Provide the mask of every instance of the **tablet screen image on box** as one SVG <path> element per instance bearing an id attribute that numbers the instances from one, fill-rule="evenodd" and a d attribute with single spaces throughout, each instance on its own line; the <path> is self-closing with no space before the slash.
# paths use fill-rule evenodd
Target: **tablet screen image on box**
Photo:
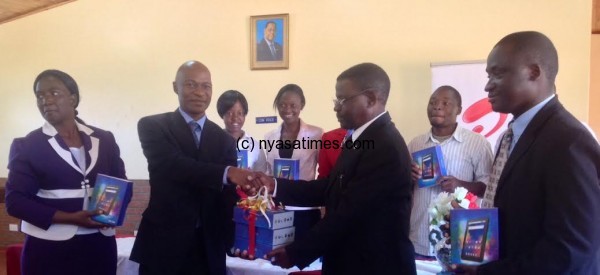
<path id="1" fill-rule="evenodd" d="M 273 176 L 277 178 L 293 180 L 298 180 L 300 173 L 300 165 L 298 159 L 293 159 L 275 158 L 274 161 Z"/>
<path id="2" fill-rule="evenodd" d="M 439 178 L 447 175 L 445 164 L 442 151 L 440 146 L 437 145 L 432 147 L 426 148 L 412 153 L 412 159 L 415 164 L 421 169 L 421 178 L 419 178 L 418 183 L 419 188 L 424 188 L 436 185 Z"/>
<path id="3" fill-rule="evenodd" d="M 428 154 L 424 156 L 423 156 L 421 165 L 422 175 L 422 179 L 430 179 L 434 177 L 435 175 L 432 154 Z"/>
<path id="4" fill-rule="evenodd" d="M 450 211 L 451 262 L 454 264 L 478 265 L 499 259 L 499 232 L 498 213 L 497 208 L 482 208 L 480 209 L 454 209 Z"/>
<path id="5" fill-rule="evenodd" d="M 463 239 L 463 247 L 461 255 L 461 259 L 473 261 L 478 262 L 482 262 L 484 258 L 484 254 L 486 245 L 488 230 L 489 218 L 485 218 L 481 219 L 472 219 L 467 221 L 466 232 Z"/>
<path id="6" fill-rule="evenodd" d="M 248 150 L 238 150 L 237 153 L 237 166 L 238 168 L 247 169 L 249 168 L 248 159 Z"/>

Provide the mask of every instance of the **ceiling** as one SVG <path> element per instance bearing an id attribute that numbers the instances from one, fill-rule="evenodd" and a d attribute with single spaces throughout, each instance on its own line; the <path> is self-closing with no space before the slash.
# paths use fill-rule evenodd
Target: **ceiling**
<path id="1" fill-rule="evenodd" d="M 26 16 L 39 12 L 62 5 L 76 0 L 0 0 L 0 24 L 8 22 Z"/>

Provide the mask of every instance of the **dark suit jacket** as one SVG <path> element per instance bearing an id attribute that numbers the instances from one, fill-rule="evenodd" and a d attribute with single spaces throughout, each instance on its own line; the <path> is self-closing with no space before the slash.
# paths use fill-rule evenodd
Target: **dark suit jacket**
<path id="1" fill-rule="evenodd" d="M 223 194 L 231 191 L 228 185 L 224 191 L 222 179 L 226 165 L 236 166 L 237 162 L 234 139 L 217 125 L 207 119 L 202 130 L 200 147 L 196 148 L 191 130 L 179 112 L 175 112 L 143 117 L 138 124 L 138 132 L 144 154 L 147 158 L 151 190 L 149 205 L 145 211 L 133 249 L 131 259 L 147 266 L 158 274 L 171 274 L 180 267 L 194 244 L 192 241 L 198 224 L 202 227 L 208 262 L 211 274 L 225 274 L 226 220 L 231 221 L 232 211 L 231 200 L 227 206 Z"/>
<path id="2" fill-rule="evenodd" d="M 299 240 L 286 247 L 287 252 L 293 262 L 302 269 L 323 254 L 323 274 L 415 274 L 414 250 L 408 236 L 411 200 L 410 156 L 404 140 L 391 121 L 390 115 L 386 113 L 375 121 L 361 134 L 356 143 L 371 141 L 375 148 L 344 149 L 329 177 L 325 179 L 303 182 L 296 182 L 278 179 L 278 184 L 276 198 L 288 204 L 310 206 L 326 205 L 326 213 L 323 219 L 310 230 L 305 239 Z"/>
<path id="3" fill-rule="evenodd" d="M 535 115 L 525 130 L 512 151 L 500 177 L 494 203 L 499 210 L 500 238 L 500 260 L 479 267 L 480 274 L 600 274 L 600 149 L 597 142 L 583 125 L 575 118 L 554 98 Z"/>
<path id="4" fill-rule="evenodd" d="M 257 44 L 257 61 L 280 61 L 283 59 L 283 55 L 282 46 L 274 41 L 272 43 L 274 44 L 275 50 L 275 56 L 272 54 L 267 42 L 266 42 L 264 38 Z"/>

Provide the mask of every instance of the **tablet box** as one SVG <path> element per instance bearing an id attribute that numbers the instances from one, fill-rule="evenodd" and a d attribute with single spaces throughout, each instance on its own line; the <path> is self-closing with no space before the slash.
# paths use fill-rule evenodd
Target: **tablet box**
<path id="1" fill-rule="evenodd" d="M 88 210 L 93 210 L 98 209 L 102 210 L 104 214 L 93 216 L 92 220 L 112 226 L 121 226 L 124 220 L 128 204 L 132 195 L 132 182 L 127 180 L 102 174 L 97 174 L 96 180 L 91 198 L 88 205 Z"/>
<path id="2" fill-rule="evenodd" d="M 248 150 L 238 150 L 237 153 L 237 167 L 240 168 L 244 169 L 248 169 Z"/>
<path id="3" fill-rule="evenodd" d="M 499 259 L 499 239 L 498 216 L 497 208 L 483 208 L 481 209 L 455 209 L 450 211 L 451 258 L 451 262 L 455 264 L 478 265 Z"/>
<path id="4" fill-rule="evenodd" d="M 447 175 L 441 147 L 438 145 L 431 147 L 412 153 L 412 157 L 414 162 L 421 168 L 422 172 L 422 177 L 418 180 L 418 185 L 420 188 L 429 187 L 435 185 L 438 178 Z"/>
<path id="5" fill-rule="evenodd" d="M 293 180 L 298 180 L 300 173 L 300 165 L 298 159 L 293 159 L 275 158 L 274 163 L 273 176 L 277 178 Z"/>
<path id="6" fill-rule="evenodd" d="M 256 227 L 272 229 L 279 229 L 294 226 L 294 211 L 278 210 L 266 210 L 266 213 L 271 223 L 271 228 L 269 225 L 265 217 L 259 212 L 257 212 L 256 217 Z M 243 209 L 239 207 L 234 207 L 234 213 L 233 218 L 236 223 L 248 224 L 249 210 Z"/>

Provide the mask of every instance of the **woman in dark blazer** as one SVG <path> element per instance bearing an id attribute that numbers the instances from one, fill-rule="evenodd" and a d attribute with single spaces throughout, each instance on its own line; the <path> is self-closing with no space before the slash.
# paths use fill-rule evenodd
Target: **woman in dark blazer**
<path id="1" fill-rule="evenodd" d="M 124 164 L 120 157 L 119 148 L 112 133 L 87 125 L 77 117 L 76 108 L 79 102 L 79 89 L 73 78 L 64 72 L 56 70 L 45 70 L 35 79 L 34 88 L 38 108 L 45 121 L 43 126 L 31 132 L 25 137 L 15 139 L 11 146 L 9 158 L 9 172 L 6 187 L 6 206 L 9 214 L 22 220 L 21 229 L 26 235 L 22 259 L 22 274 L 115 274 L 117 259 L 114 229 L 92 220 L 93 216 L 99 214 L 100 210 L 86 209 L 98 173 L 125 178 Z M 131 198 L 126 198 L 127 204 Z"/>

